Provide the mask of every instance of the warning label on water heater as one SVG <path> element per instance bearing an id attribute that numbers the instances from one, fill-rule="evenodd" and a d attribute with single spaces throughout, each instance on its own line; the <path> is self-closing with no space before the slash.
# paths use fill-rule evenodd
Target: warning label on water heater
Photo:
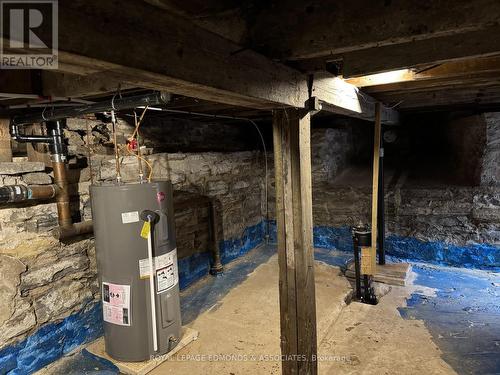
<path id="1" fill-rule="evenodd" d="M 103 314 L 104 321 L 115 324 L 125 326 L 130 326 L 131 317 L 130 314 L 130 285 L 121 285 L 104 282 L 102 284 Z"/>
<path id="2" fill-rule="evenodd" d="M 153 258 L 154 268 L 157 283 L 156 285 L 157 293 L 161 293 L 169 289 L 177 284 L 179 280 L 178 275 L 177 253 L 176 249 L 165 254 Z M 139 260 L 139 264 L 140 278 L 143 279 L 148 278 L 150 274 L 149 262 L 147 258 Z"/>

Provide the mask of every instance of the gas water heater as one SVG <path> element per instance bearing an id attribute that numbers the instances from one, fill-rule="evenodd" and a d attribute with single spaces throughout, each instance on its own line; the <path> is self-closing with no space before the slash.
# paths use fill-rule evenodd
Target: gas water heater
<path id="1" fill-rule="evenodd" d="M 120 184 L 116 183 L 93 185 L 90 190 L 91 194 L 98 272 L 102 296 L 105 344 L 106 352 L 113 358 L 123 361 L 139 361 L 148 360 L 154 355 L 162 355 L 174 348 L 180 339 L 181 324 L 177 259 L 171 183 L 166 181 L 157 181 L 148 183 Z"/>

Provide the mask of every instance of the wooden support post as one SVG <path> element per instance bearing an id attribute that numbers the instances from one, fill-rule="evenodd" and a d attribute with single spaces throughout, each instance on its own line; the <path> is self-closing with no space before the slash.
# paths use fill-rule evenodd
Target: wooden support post
<path id="1" fill-rule="evenodd" d="M 379 166 L 381 131 L 381 104 L 376 102 L 375 111 L 374 145 L 373 162 L 372 206 L 371 250 L 372 272 L 369 274 L 374 275 L 376 272 L 376 263 L 377 241 L 377 231 L 378 209 L 378 199 L 379 177 Z"/>
<path id="2" fill-rule="evenodd" d="M 0 119 L 0 161 L 7 162 L 11 162 L 12 160 L 11 138 L 9 132 L 9 119 Z"/>
<path id="3" fill-rule="evenodd" d="M 310 114 L 304 110 L 282 109 L 273 112 L 273 127 L 276 195 L 276 216 L 278 232 L 279 282 L 281 330 L 282 374 L 317 374 L 317 360 L 316 308 L 315 297 L 313 243 L 311 162 L 310 137 Z"/>

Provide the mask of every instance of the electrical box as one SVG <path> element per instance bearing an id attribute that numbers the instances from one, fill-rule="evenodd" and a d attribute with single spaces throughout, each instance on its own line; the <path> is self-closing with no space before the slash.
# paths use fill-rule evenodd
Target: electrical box
<path id="1" fill-rule="evenodd" d="M 169 181 L 157 181 L 149 183 L 119 184 L 115 183 L 93 185 L 90 189 L 99 280 L 102 296 L 105 344 L 106 351 L 112 358 L 122 361 L 142 361 L 151 359 L 151 356 L 164 354 L 174 348 L 180 339 L 181 325 L 178 270 L 176 248 L 172 187 Z M 146 211 L 153 212 L 158 219 L 155 223 L 146 223 L 142 214 Z M 151 234 L 151 246 L 153 270 L 150 269 L 148 250 L 148 233 Z M 151 293 L 150 281 L 151 273 L 153 277 L 153 293 Z"/>

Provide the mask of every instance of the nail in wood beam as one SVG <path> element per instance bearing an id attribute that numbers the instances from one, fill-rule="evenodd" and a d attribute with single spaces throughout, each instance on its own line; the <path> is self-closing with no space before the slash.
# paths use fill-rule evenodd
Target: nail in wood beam
<path id="1" fill-rule="evenodd" d="M 317 374 L 317 345 L 313 247 L 312 198 L 310 132 L 310 114 L 304 110 L 290 109 L 273 111 L 273 127 L 276 195 L 276 216 L 278 232 L 279 283 L 281 330 L 281 351 L 284 359 L 282 363 L 282 373 L 286 375 L 293 374 Z"/>

